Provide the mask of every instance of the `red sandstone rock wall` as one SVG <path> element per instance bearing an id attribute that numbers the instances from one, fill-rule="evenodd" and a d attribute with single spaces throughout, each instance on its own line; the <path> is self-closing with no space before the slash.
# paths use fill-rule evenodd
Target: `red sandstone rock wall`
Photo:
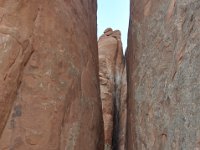
<path id="1" fill-rule="evenodd" d="M 0 3 L 0 97 L 0 149 L 3 150 L 13 149 L 18 150 L 81 150 L 103 150 L 104 143 L 103 136 L 103 124 L 99 89 L 98 74 L 98 63 L 96 29 L 96 1 L 90 0 L 86 1 L 78 0 L 63 1 L 59 0 L 1 0 Z"/>
<path id="2" fill-rule="evenodd" d="M 128 43 L 128 50 L 126 54 L 127 72 L 124 66 L 120 32 L 107 29 L 98 42 L 99 52 L 99 71 L 101 93 L 99 92 L 98 63 L 96 29 L 96 1 L 90 0 L 86 1 L 78 0 L 65 1 L 57 0 L 52 1 L 48 0 L 0 0 L 0 7 L 0 139 L 0 150 L 108 150 L 112 149 L 127 150 L 143 150 L 147 149 L 154 150 L 173 150 L 177 149 L 196 150 L 200 149 L 200 105 L 199 101 L 200 93 L 200 43 L 200 0 L 131 0 L 131 12 Z"/>
<path id="3" fill-rule="evenodd" d="M 160 149 L 165 150 L 173 150 L 177 149 L 194 150 L 200 149 L 200 75 L 200 15 L 200 0 L 131 0 L 131 14 L 128 44 L 128 51 L 126 55 L 128 75 L 128 128 L 127 132 L 128 136 L 127 146 L 127 150 L 156 150 Z"/>
<path id="4" fill-rule="evenodd" d="M 122 79 L 122 75 L 124 68 L 123 54 L 122 47 L 121 38 L 121 34 L 119 30 L 113 31 L 112 29 L 108 28 L 100 38 L 98 42 L 99 60 L 99 69 L 100 85 L 101 95 L 103 114 L 104 123 L 105 143 L 105 148 L 103 149 L 108 150 L 115 149 L 118 147 L 119 125 L 119 115 L 121 100 L 121 91 Z M 126 92 L 126 85 L 123 84 L 124 89 L 123 92 Z"/>

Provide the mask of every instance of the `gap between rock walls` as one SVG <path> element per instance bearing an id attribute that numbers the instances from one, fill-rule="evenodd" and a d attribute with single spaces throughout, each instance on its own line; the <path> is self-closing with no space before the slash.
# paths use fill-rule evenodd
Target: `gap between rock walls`
<path id="1" fill-rule="evenodd" d="M 105 146 L 105 150 L 117 150 L 121 149 L 121 150 L 125 149 L 126 124 L 127 102 L 126 103 L 127 97 L 127 87 L 126 74 L 126 70 L 121 39 L 121 32 L 118 30 L 112 30 L 112 28 L 107 28 L 99 39 L 98 41 L 99 63 L 99 70 L 100 86 L 101 96 L 103 115 L 104 124 Z"/>
<path id="2" fill-rule="evenodd" d="M 200 150 L 200 75 L 200 43 L 200 0 L 130 0 L 131 4 L 130 19 L 128 35 L 128 47 L 125 60 L 123 53 L 121 31 L 108 28 L 103 31 L 101 36 L 97 40 L 97 0 L 0 0 L 0 7 L 0 139 L 0 150 L 81 150 L 119 150 L 172 150 L 176 149 L 193 150 Z M 120 9 L 116 11 L 121 13 Z"/>

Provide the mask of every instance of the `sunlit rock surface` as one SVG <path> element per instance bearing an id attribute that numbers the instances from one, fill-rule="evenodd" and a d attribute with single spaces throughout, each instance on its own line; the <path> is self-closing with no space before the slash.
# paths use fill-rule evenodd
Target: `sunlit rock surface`
<path id="1" fill-rule="evenodd" d="M 121 34 L 119 30 L 114 31 L 110 28 L 109 28 L 104 31 L 104 33 L 100 38 L 98 42 L 99 60 L 99 67 L 100 87 L 102 104 L 103 112 L 104 125 L 105 143 L 105 150 L 109 150 L 118 148 L 119 130 L 119 118 L 119 114 L 121 102 L 121 94 L 122 76 L 124 69 L 124 64 L 122 47 L 121 38 Z M 126 88 L 124 84 L 123 86 L 125 88 L 122 92 L 126 92 Z"/>
<path id="2" fill-rule="evenodd" d="M 104 33 L 100 38 L 97 46 L 97 25 L 96 20 L 97 2 L 90 0 L 86 1 L 78 0 L 65 1 L 57 0 L 0 0 L 0 150 L 134 150 L 200 150 L 200 27 L 200 0 L 131 0 L 131 9 L 128 42 L 128 48 L 125 61 L 123 57 L 121 38 L 121 34 L 119 30 L 114 31 L 110 28 L 106 29 Z"/>
<path id="3" fill-rule="evenodd" d="M 77 0 L 67 1 L 55 0 L 51 1 L 47 0 L 1 0 L 0 3 L 0 150 L 81 150 L 104 150 L 103 121 L 101 103 L 99 90 L 98 67 L 98 57 L 96 31 L 96 1 L 91 0 L 85 1 Z"/>
<path id="4" fill-rule="evenodd" d="M 127 146 L 127 150 L 173 150 L 177 149 L 192 150 L 196 150 L 200 149 L 200 63 L 200 0 L 131 0 L 131 12 L 128 45 L 128 51 L 126 55 L 128 80 L 128 128 L 127 132 L 128 136 Z"/>

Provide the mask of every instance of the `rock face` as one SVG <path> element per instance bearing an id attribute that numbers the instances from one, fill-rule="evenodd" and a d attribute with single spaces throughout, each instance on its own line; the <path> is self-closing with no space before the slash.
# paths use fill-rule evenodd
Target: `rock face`
<path id="1" fill-rule="evenodd" d="M 126 150 L 126 139 L 127 123 L 127 76 L 126 67 L 124 67 L 124 68 L 121 80 L 121 87 L 119 105 L 120 106 L 118 111 L 119 113 L 119 126 L 117 134 L 118 132 L 118 139 L 119 137 L 118 142 L 117 149 L 120 150 Z"/>
<path id="2" fill-rule="evenodd" d="M 122 50 L 121 34 L 118 30 L 114 31 L 110 28 L 106 29 L 97 44 L 96 12 L 97 8 L 96 0 L 62 0 L 0 0 L 0 150 L 112 150 L 193 150 L 200 150 L 200 27 L 200 0 L 131 0 L 131 9 L 128 42 L 128 50 L 126 54 L 126 65 L 125 67 Z"/>
<path id="3" fill-rule="evenodd" d="M 128 112 L 127 149 L 130 150 L 156 150 L 160 149 L 165 150 L 176 150 L 174 149 L 195 150 L 200 149 L 200 75 L 200 27 L 200 0 L 131 0 L 131 16 L 129 32 L 128 47 L 128 51 L 126 55 L 128 80 Z"/>
<path id="4" fill-rule="evenodd" d="M 102 104 L 103 114 L 104 125 L 105 143 L 105 150 L 109 150 L 114 149 L 119 146 L 118 145 L 119 127 L 120 127 L 119 122 L 119 113 L 121 101 L 121 89 L 122 75 L 124 68 L 123 54 L 122 47 L 121 38 L 121 34 L 119 30 L 114 31 L 110 28 L 108 28 L 100 38 L 98 42 L 99 60 L 99 67 L 100 87 Z M 125 88 L 123 92 L 126 92 L 126 88 Z M 123 87 L 125 86 L 123 83 Z"/>
<path id="5" fill-rule="evenodd" d="M 0 14 L 1 18 L 0 27 L 0 106 L 0 149 L 3 150 L 66 150 L 84 150 L 103 150 L 104 145 L 103 132 L 103 122 L 99 87 L 98 70 L 98 57 L 96 31 L 96 1 L 90 0 L 87 1 L 77 0 L 66 1 L 56 0 L 51 1 L 47 0 L 19 0 L 15 1 L 9 0 L 0 0 Z"/>

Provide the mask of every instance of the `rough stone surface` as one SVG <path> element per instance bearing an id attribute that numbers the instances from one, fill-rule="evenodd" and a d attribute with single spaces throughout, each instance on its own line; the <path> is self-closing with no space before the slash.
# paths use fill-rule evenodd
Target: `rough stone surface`
<path id="1" fill-rule="evenodd" d="M 131 0 L 131 15 L 128 44 L 128 51 L 126 55 L 128 80 L 128 130 L 127 150 L 181 150 L 200 150 L 200 62 L 200 0 Z"/>
<path id="2" fill-rule="evenodd" d="M 126 150 L 126 139 L 127 123 L 127 79 L 126 68 L 125 66 L 122 74 L 121 83 L 120 99 L 119 102 L 119 129 L 118 134 L 119 138 L 118 141 L 118 145 L 117 149 L 120 150 Z"/>
<path id="3" fill-rule="evenodd" d="M 103 114 L 104 123 L 105 145 L 105 150 L 115 149 L 117 146 L 118 141 L 119 121 L 119 112 L 121 84 L 122 73 L 124 69 L 123 53 L 122 48 L 121 38 L 121 34 L 119 30 L 114 31 L 110 28 L 109 28 L 104 31 L 104 33 L 100 38 L 98 42 L 99 60 L 99 67 L 100 87 L 102 104 Z"/>
<path id="4" fill-rule="evenodd" d="M 72 0 L 68 1 L 56 0 L 51 1 L 47 0 L 1 0 L 0 3 L 0 98 L 0 150 L 81 150 L 103 150 L 104 145 L 103 132 L 103 121 L 99 87 L 98 70 L 98 57 L 96 31 L 96 1 L 90 0 L 85 1 L 79 0 Z"/>

